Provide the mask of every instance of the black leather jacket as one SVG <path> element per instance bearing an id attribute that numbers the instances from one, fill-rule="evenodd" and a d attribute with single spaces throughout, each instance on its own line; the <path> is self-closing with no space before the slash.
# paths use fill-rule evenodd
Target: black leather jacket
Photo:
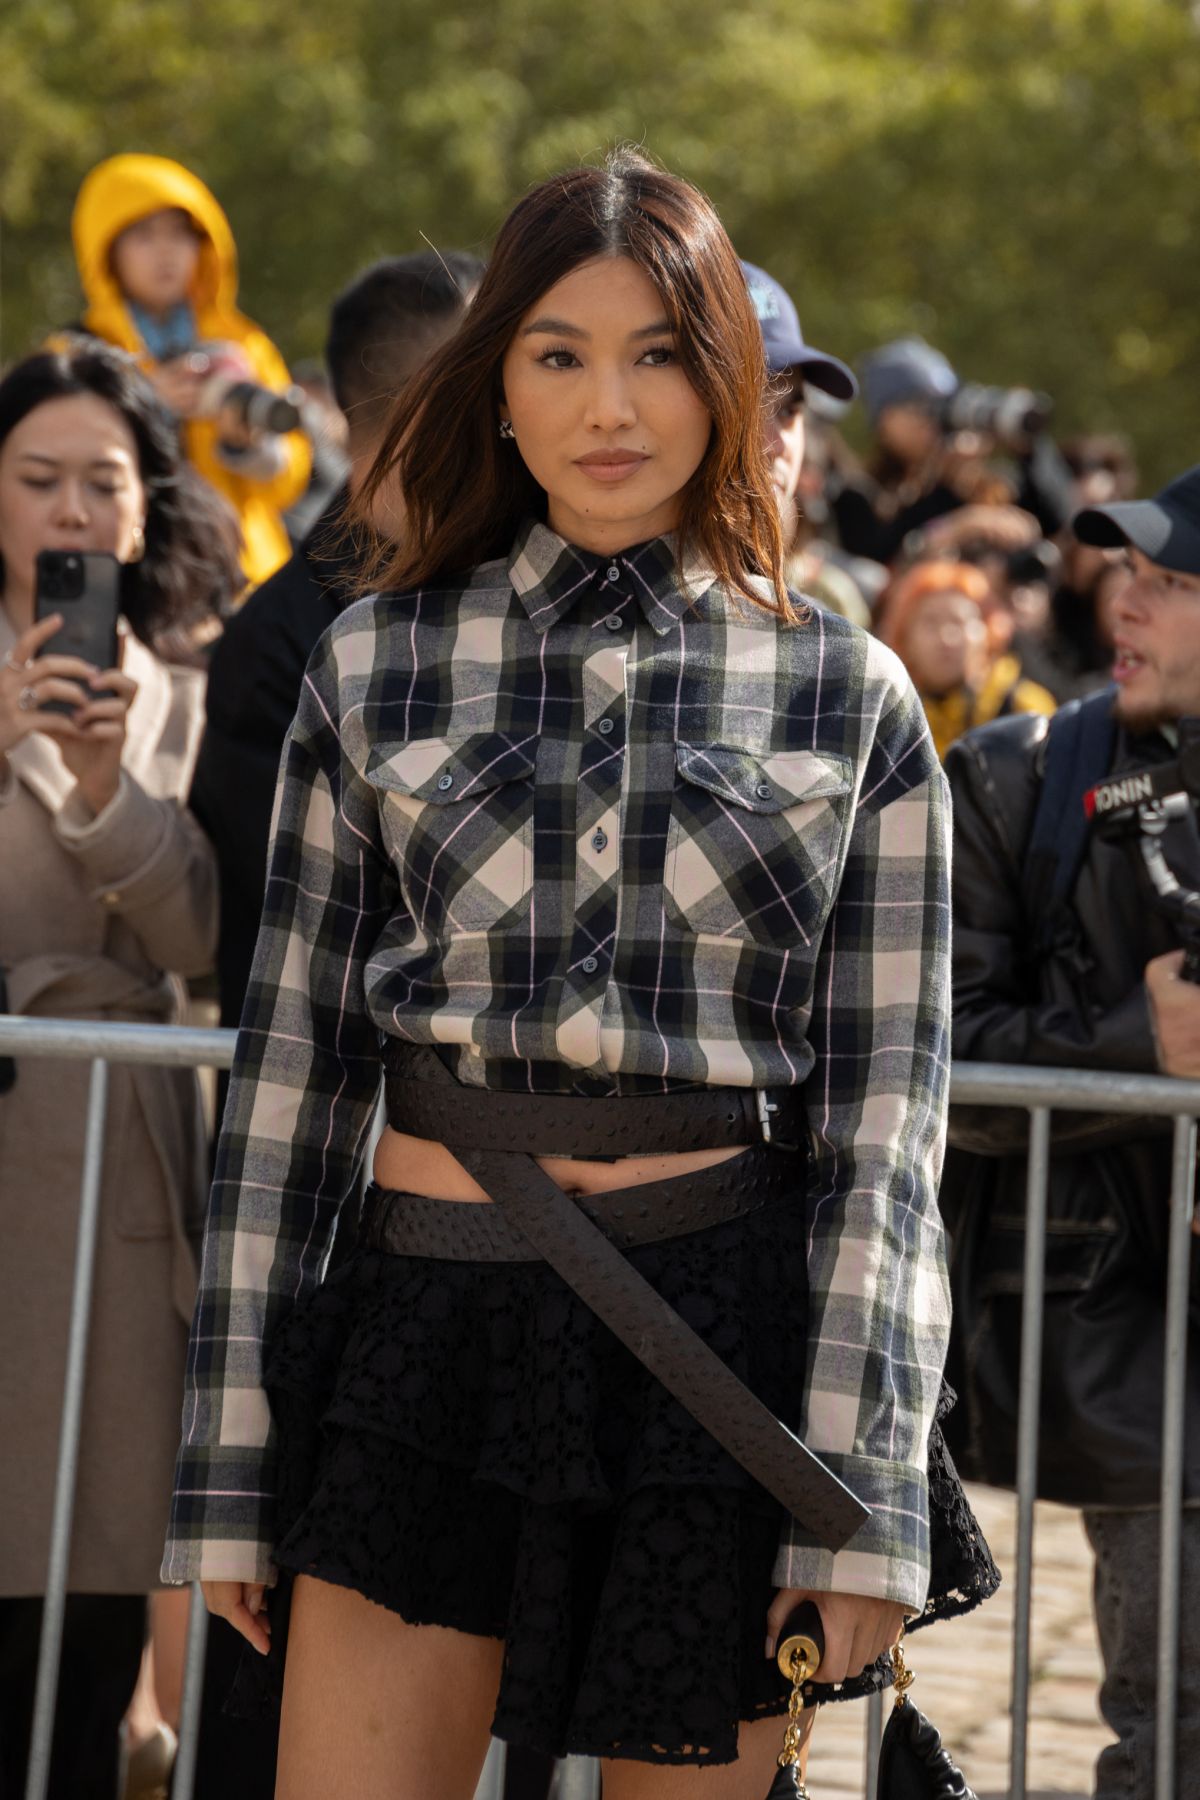
<path id="1" fill-rule="evenodd" d="M 1158 1068 L 1143 973 L 1147 960 L 1178 945 L 1175 931 L 1157 912 L 1134 849 L 1093 836 L 1074 889 L 1070 926 L 1045 958 L 1032 955 L 1035 922 L 1026 916 L 1020 873 L 1040 791 L 1046 718 L 1017 715 L 976 731 L 950 749 L 946 765 L 954 802 L 954 1053 L 957 1059 L 1152 1073 Z M 1164 1291 L 1170 1163 L 1169 1123 L 1115 1116 L 1055 1114 L 1052 1135 L 1039 1495 L 1073 1504 L 1135 1506 L 1157 1502 L 1160 1465 Z M 951 1232 L 956 1317 L 948 1375 L 961 1398 L 946 1431 L 964 1474 L 1008 1486 L 1015 1479 L 1015 1428 L 1022 1262 L 1027 1114 L 955 1107 L 941 1201 Z M 1134 737 L 1119 731 L 1110 768 L 1094 777 L 1171 759 L 1172 750 L 1160 734 Z M 1167 838 L 1168 859 L 1184 883 L 1200 886 L 1200 856 L 1194 831 L 1185 822 Z M 1189 1390 L 1188 1496 L 1200 1499 L 1200 1380 Z M 1192 1331 L 1192 1373 L 1200 1373 L 1200 1337 Z"/>

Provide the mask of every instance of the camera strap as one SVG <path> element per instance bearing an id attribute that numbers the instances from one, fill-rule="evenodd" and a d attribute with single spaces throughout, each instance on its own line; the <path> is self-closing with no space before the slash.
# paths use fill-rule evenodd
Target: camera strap
<path id="1" fill-rule="evenodd" d="M 1034 953 L 1039 959 L 1049 955 L 1058 938 L 1087 846 L 1093 820 L 1085 803 L 1109 769 L 1116 741 L 1116 725 L 1113 713 L 1115 690 L 1112 686 L 1066 704 L 1050 720 L 1044 749 L 1042 782 L 1023 864 L 1022 895 L 1026 918 L 1032 923 Z"/>

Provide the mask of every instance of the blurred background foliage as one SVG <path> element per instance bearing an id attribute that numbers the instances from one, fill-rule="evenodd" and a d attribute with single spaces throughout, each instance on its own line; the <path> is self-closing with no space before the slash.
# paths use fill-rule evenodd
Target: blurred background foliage
<path id="1" fill-rule="evenodd" d="M 943 348 L 966 379 L 1042 386 L 1056 396 L 1058 429 L 1126 429 L 1152 481 L 1200 458 L 1200 5 L 1193 0 L 661 0 L 611 0 L 600 9 L 565 7 L 557 0 L 180 0 L 6 0 L 0 12 L 0 355 L 10 360 L 79 312 L 68 220 L 79 181 L 94 162 L 121 149 L 168 153 L 195 168 L 225 204 L 241 249 L 244 305 L 294 359 L 319 353 L 329 298 L 364 263 L 422 245 L 485 247 L 507 207 L 530 181 L 628 138 L 713 195 L 741 253 L 777 273 L 797 298 L 809 338 L 852 358 L 884 338 L 915 329 Z"/>

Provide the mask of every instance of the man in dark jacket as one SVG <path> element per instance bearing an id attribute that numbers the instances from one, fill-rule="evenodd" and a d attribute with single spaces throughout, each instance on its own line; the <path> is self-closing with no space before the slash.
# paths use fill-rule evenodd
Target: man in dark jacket
<path id="1" fill-rule="evenodd" d="M 335 395 L 349 422 L 350 478 L 287 564 L 253 593 L 226 625 L 212 657 L 207 690 L 207 720 L 191 791 L 191 805 L 216 848 L 220 872 L 221 908 L 218 966 L 222 1024 L 236 1026 L 240 1020 L 264 899 L 270 819 L 282 744 L 295 713 L 305 666 L 320 636 L 355 595 L 360 581 L 353 538 L 344 518 L 347 503 L 364 481 L 383 438 L 392 401 L 405 382 L 456 328 L 484 265 L 470 254 L 429 252 L 380 262 L 341 294 L 332 309 L 326 359 Z M 213 1620 L 208 1635 L 195 1800 L 258 1800 L 274 1791 L 278 1725 L 231 1718 L 221 1710 L 244 1646 L 225 1622 Z"/>
<path id="2" fill-rule="evenodd" d="M 478 258 L 463 252 L 425 252 L 380 262 L 357 279 L 333 304 L 326 352 L 331 384 L 349 425 L 350 478 L 287 564 L 255 592 L 229 621 L 213 652 L 207 688 L 207 721 L 191 792 L 192 807 L 216 847 L 220 871 L 221 917 L 218 964 L 222 1024 L 236 1026 L 240 1019 L 264 898 L 269 825 L 282 744 L 296 710 L 303 673 L 316 642 L 356 592 L 359 578 L 353 539 L 343 519 L 348 501 L 362 484 L 380 447 L 392 402 L 401 387 L 454 330 L 484 269 Z"/>
<path id="3" fill-rule="evenodd" d="M 1053 1118 L 1039 1493 L 1081 1507 L 1096 1559 L 1096 1609 L 1106 1672 L 1100 1707 L 1119 1740 L 1098 1759 L 1096 1795 L 1111 1800 L 1152 1791 L 1164 1300 L 1171 1143 L 1155 1120 L 1057 1113 Z M 960 1059 L 1200 1077 L 1200 988 L 1182 980 L 1178 931 L 1156 906 L 1135 841 L 1092 831 L 1070 895 L 1048 934 L 1032 909 L 1027 853 L 1042 791 L 1047 736 L 1066 726 L 1028 715 L 999 722 L 963 739 L 946 758 L 955 811 L 954 929 L 954 1053 Z M 956 1334 L 949 1373 L 961 1401 L 951 1425 L 964 1473 L 1006 1486 L 1013 1483 L 1025 1175 L 1026 1116 L 959 1107 L 952 1118 L 943 1200 L 953 1234 Z M 1113 722 L 1103 726 L 1107 766 L 1086 771 L 1089 782 L 1175 760 L 1178 720 L 1200 714 L 1200 472 L 1197 467 L 1150 500 L 1090 508 L 1073 521 L 1077 537 L 1122 555 L 1128 578 L 1115 601 Z M 1195 1800 L 1200 1788 L 1200 1380 L 1189 1382 L 1177 1793 Z M 1193 805 L 1162 840 L 1172 868 L 1185 887 L 1200 887 L 1200 844 Z M 1200 1334 L 1192 1332 L 1191 1373 L 1199 1374 Z"/>

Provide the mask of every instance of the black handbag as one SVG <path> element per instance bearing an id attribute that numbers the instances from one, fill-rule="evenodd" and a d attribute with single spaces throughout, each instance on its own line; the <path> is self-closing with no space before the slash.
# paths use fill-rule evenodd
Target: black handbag
<path id="1" fill-rule="evenodd" d="M 907 1697 L 914 1678 L 907 1666 L 899 1643 L 891 1651 L 895 1677 L 895 1701 L 881 1744 L 876 1800 L 976 1800 L 976 1796 L 941 1741 L 938 1731 Z M 780 1633 L 777 1656 L 780 1668 L 792 1683 L 784 1745 L 777 1773 L 765 1800 L 809 1800 L 799 1772 L 801 1737 L 799 1721 L 804 1708 L 803 1689 L 817 1674 L 825 1645 L 819 1612 L 813 1602 L 805 1602 L 788 1617 Z"/>

